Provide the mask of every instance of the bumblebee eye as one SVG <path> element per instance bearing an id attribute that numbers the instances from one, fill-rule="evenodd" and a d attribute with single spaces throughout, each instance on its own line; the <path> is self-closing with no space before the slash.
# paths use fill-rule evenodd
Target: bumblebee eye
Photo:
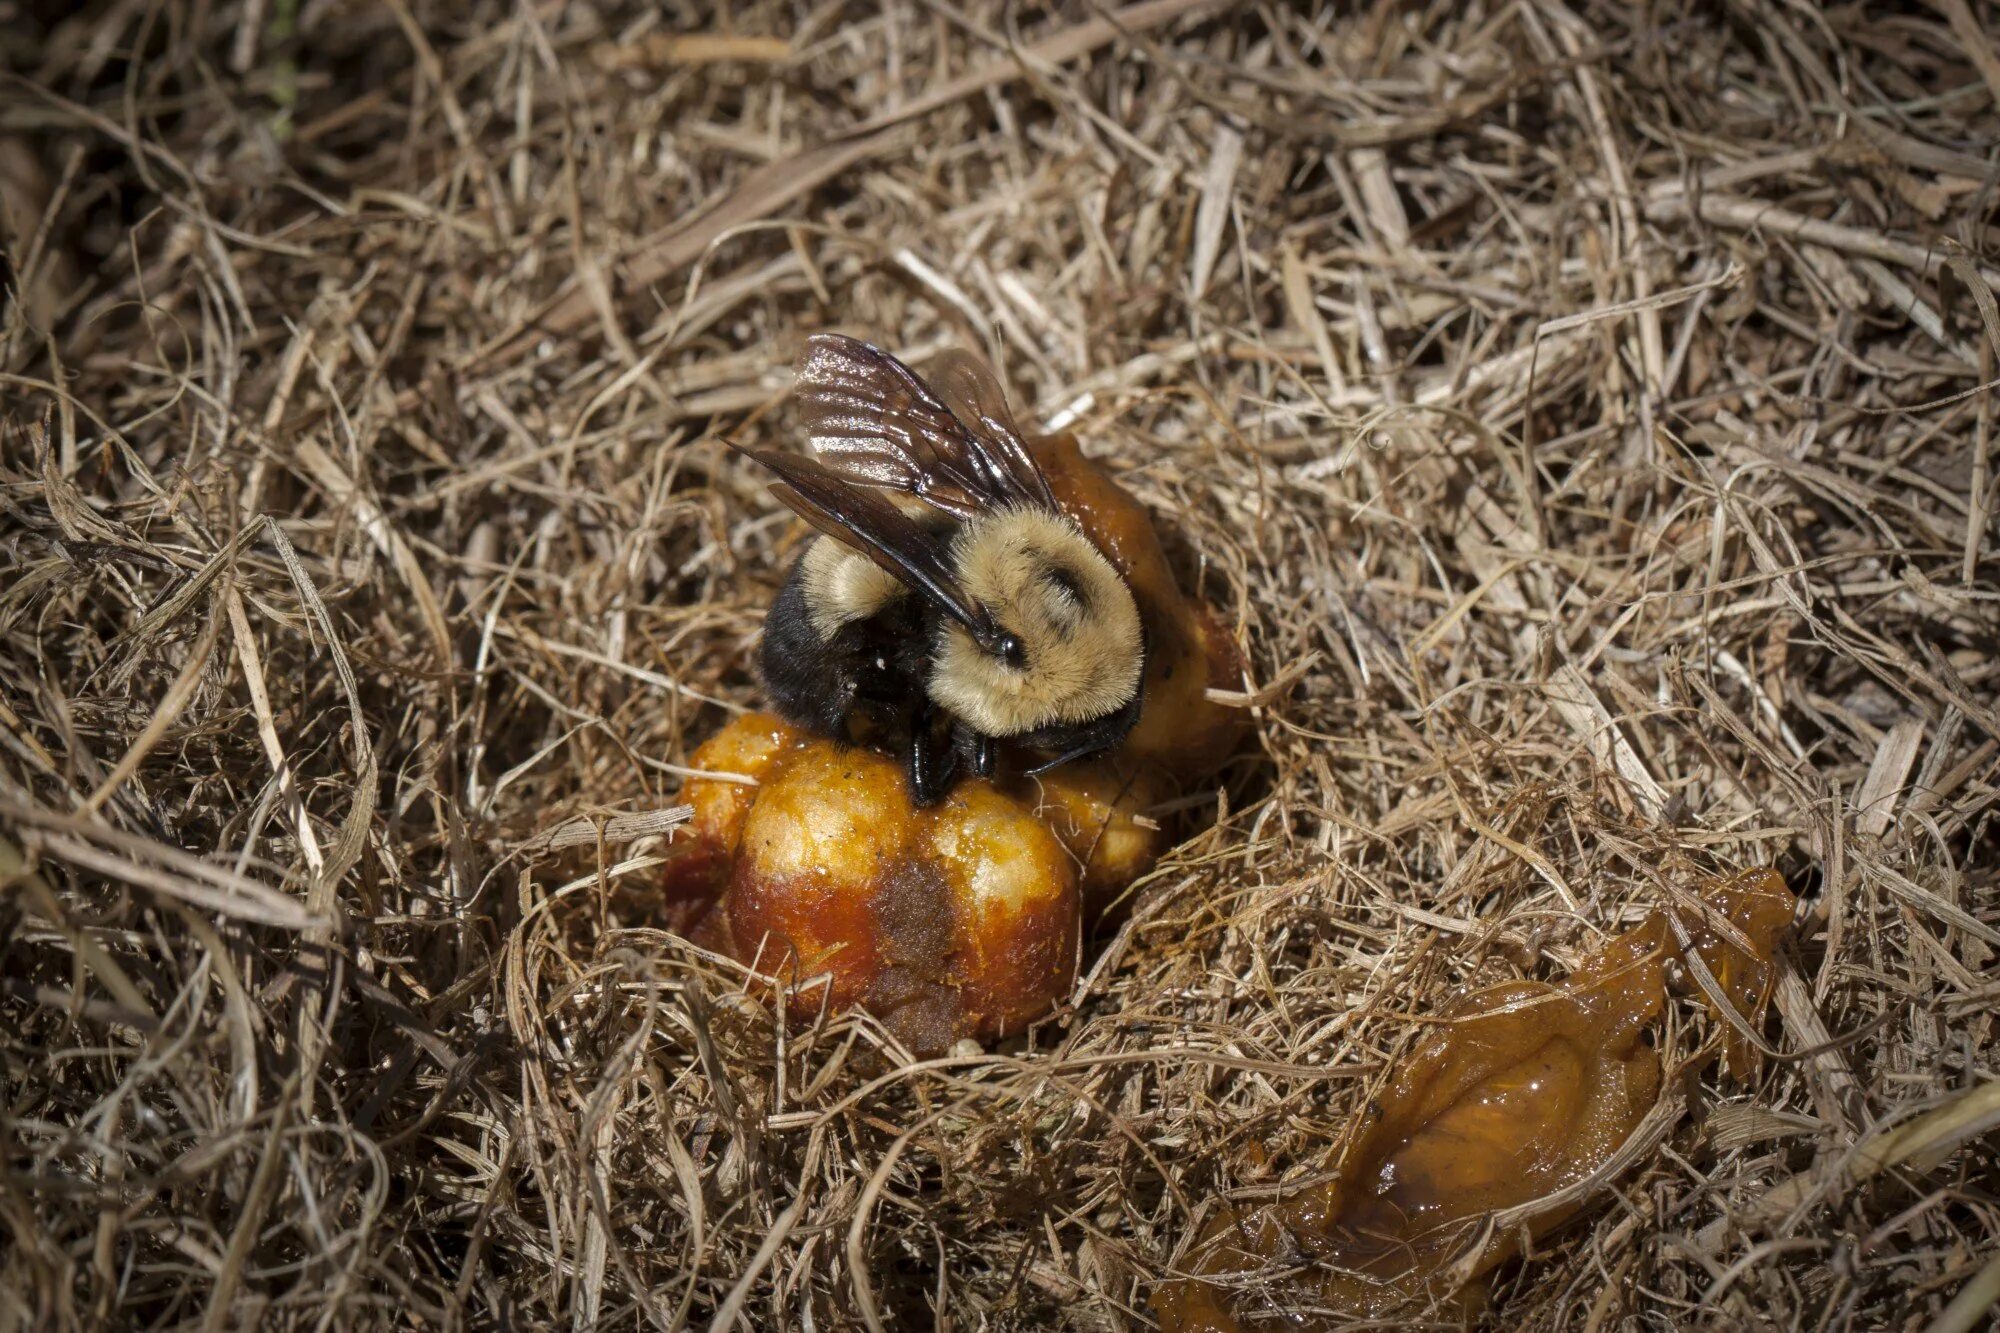
<path id="1" fill-rule="evenodd" d="M 1026 663 L 1026 647 L 1018 636 L 1010 632 L 1003 632 L 995 642 L 994 649 L 997 656 L 1008 666 L 1017 669 L 1025 668 Z"/>

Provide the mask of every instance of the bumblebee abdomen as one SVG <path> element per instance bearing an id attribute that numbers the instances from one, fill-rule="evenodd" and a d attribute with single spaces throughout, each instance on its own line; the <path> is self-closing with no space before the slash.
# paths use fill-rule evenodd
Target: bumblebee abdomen
<path id="1" fill-rule="evenodd" d="M 849 715 L 855 710 L 891 712 L 906 710 L 913 692 L 921 689 L 928 641 L 920 605 L 902 584 L 884 573 L 879 580 L 870 575 L 873 564 L 829 539 L 819 538 L 800 556 L 767 614 L 759 657 L 760 674 L 776 711 L 789 721 L 835 738 L 847 738 Z"/>
<path id="2" fill-rule="evenodd" d="M 854 672 L 832 657 L 829 640 L 822 635 L 807 600 L 797 564 L 767 613 L 759 655 L 760 673 L 775 710 L 787 720 L 826 735 L 840 736 L 855 692 Z"/>

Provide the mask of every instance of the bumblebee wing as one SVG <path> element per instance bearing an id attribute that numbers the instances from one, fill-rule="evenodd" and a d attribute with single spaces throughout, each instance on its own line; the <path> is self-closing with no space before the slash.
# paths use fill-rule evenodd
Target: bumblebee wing
<path id="1" fill-rule="evenodd" d="M 770 489 L 780 500 L 823 533 L 868 557 L 984 641 L 996 632 L 985 610 L 964 594 L 951 567 L 946 535 L 925 528 L 869 485 L 857 483 L 815 460 L 776 449 L 744 451 L 781 478 Z"/>
<path id="2" fill-rule="evenodd" d="M 996 380 L 986 368 L 962 354 L 943 363 L 954 394 L 976 418 L 971 426 L 907 365 L 871 344 L 840 335 L 822 334 L 809 338 L 798 363 L 795 395 L 816 457 L 830 473 L 863 486 L 905 491 L 942 511 L 964 520 L 985 509 L 1019 503 L 1051 505 L 1046 485 L 1015 434 Z"/>
<path id="3" fill-rule="evenodd" d="M 1024 499 L 1053 509 L 1057 507 L 1047 481 L 1022 440 L 998 378 L 986 362 L 964 349 L 951 349 L 939 354 L 930 367 L 929 382 L 937 397 L 971 437 L 970 446 L 982 470 L 1003 478 L 1014 499 Z"/>

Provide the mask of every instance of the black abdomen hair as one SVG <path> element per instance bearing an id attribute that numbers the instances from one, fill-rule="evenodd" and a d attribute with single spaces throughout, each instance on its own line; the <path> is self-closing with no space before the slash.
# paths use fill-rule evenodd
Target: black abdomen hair
<path id="1" fill-rule="evenodd" d="M 801 556 L 767 614 L 760 653 L 760 673 L 775 710 L 788 721 L 836 739 L 848 740 L 848 716 L 857 709 L 884 717 L 902 717 L 922 690 L 929 638 L 915 597 L 899 596 L 871 617 L 847 622 L 828 640 L 823 638 L 810 610 L 800 572 Z"/>

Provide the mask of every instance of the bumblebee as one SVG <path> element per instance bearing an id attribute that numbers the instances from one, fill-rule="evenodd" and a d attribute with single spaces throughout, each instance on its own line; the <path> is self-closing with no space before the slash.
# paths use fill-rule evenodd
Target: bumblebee
<path id="1" fill-rule="evenodd" d="M 775 709 L 791 722 L 839 739 L 886 738 L 904 750 L 912 799 L 920 806 L 941 800 L 963 770 L 990 777 L 1002 741 L 1045 755 L 1036 772 L 1107 749 L 1123 740 L 1138 720 L 1147 645 L 1136 601 L 1126 580 L 1057 501 L 1015 426 L 998 381 L 982 362 L 960 351 L 938 357 L 928 383 L 888 352 L 844 335 L 810 337 L 798 362 L 796 400 L 808 432 L 811 456 L 768 448 L 745 452 L 777 476 L 771 491 L 820 532 L 798 558 L 766 618 L 759 665 Z"/>

